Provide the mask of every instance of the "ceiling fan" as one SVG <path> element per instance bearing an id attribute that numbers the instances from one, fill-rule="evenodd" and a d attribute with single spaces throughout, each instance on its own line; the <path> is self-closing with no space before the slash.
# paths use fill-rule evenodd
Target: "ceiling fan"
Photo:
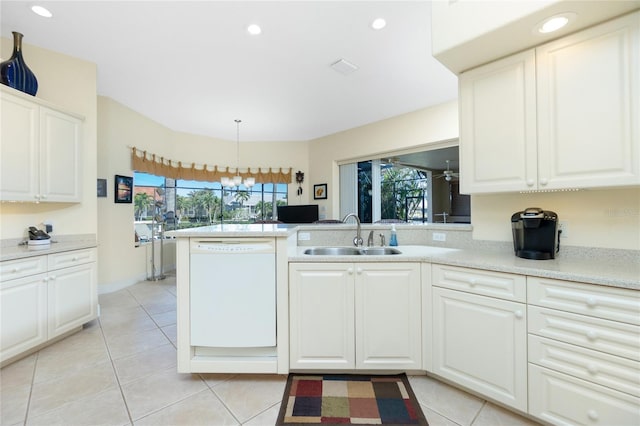
<path id="1" fill-rule="evenodd" d="M 384 158 L 380 160 L 385 164 L 389 164 L 395 167 L 399 166 L 417 169 L 418 170 L 428 172 L 432 172 L 433 170 L 426 167 L 422 165 L 414 164 L 406 162 L 401 161 L 396 157 L 393 157 L 389 158 Z"/>
<path id="2" fill-rule="evenodd" d="M 447 165 L 447 169 L 442 172 L 444 173 L 437 175 L 435 175 L 434 178 L 440 178 L 444 177 L 444 178 L 447 182 L 451 182 L 453 180 L 458 178 L 459 177 L 459 173 L 455 172 L 454 171 L 450 169 L 450 160 L 446 160 Z"/>

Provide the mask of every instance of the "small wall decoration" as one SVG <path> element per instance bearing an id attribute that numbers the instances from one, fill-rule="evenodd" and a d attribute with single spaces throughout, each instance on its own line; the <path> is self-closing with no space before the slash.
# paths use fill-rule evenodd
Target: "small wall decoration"
<path id="1" fill-rule="evenodd" d="M 115 197 L 114 202 L 117 203 L 132 203 L 133 182 L 133 178 L 127 176 L 115 175 L 114 196 Z"/>
<path id="2" fill-rule="evenodd" d="M 103 179 L 99 178 L 97 180 L 97 197 L 107 197 L 107 179 Z"/>
<path id="3" fill-rule="evenodd" d="M 301 185 L 304 181 L 304 173 L 300 171 L 297 171 L 296 174 L 295 178 L 298 185 L 297 195 L 300 196 L 302 195 L 303 191 Z"/>
<path id="4" fill-rule="evenodd" d="M 317 184 L 319 185 L 314 185 L 314 199 L 327 199 L 327 184 Z"/>

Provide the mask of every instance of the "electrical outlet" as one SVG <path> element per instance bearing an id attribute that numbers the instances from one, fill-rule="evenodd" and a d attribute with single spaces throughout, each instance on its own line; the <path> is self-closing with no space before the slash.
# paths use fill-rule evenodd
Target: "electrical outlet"
<path id="1" fill-rule="evenodd" d="M 565 221 L 560 221 L 558 225 L 558 228 L 560 232 L 561 230 L 560 237 L 561 238 L 563 239 L 568 237 L 568 223 Z"/>
<path id="2" fill-rule="evenodd" d="M 438 241 L 442 242 L 446 241 L 446 234 L 444 233 L 434 232 L 432 235 L 432 240 L 434 241 Z"/>
<path id="3" fill-rule="evenodd" d="M 308 241 L 312 238 L 310 238 L 310 233 L 303 232 L 299 232 L 298 235 L 298 240 L 301 241 Z"/>

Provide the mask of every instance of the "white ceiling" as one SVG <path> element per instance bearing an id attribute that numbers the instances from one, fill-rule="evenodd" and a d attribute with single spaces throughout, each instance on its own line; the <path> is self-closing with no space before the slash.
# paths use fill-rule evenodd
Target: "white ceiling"
<path id="1" fill-rule="evenodd" d="M 457 97 L 457 78 L 431 56 L 429 1 L 53 1 L 40 2 L 53 12 L 54 18 L 45 19 L 29 11 L 34 1 L 1 1 L 0 24 L 2 37 L 11 38 L 11 30 L 23 33 L 25 43 L 77 57 L 97 64 L 98 94 L 112 98 L 173 130 L 231 140 L 236 140 L 236 119 L 241 119 L 240 141 L 275 141 L 308 140 L 452 100 Z M 329 65 L 342 58 L 357 66 L 357 71 L 345 76 L 333 70 Z M 377 17 L 385 18 L 388 26 L 378 32 L 368 26 Z M 245 28 L 254 22 L 262 27 L 262 35 L 250 36 Z M 24 60 L 29 61 L 27 48 Z"/>

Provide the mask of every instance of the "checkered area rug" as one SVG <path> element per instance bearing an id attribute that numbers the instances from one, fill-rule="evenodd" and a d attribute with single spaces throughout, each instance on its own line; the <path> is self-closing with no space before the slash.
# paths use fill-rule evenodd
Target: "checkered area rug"
<path id="1" fill-rule="evenodd" d="M 386 376 L 344 375 L 310 375 L 290 374 L 288 380 L 280 410 L 277 425 L 340 424 L 428 425 L 405 374 Z"/>

